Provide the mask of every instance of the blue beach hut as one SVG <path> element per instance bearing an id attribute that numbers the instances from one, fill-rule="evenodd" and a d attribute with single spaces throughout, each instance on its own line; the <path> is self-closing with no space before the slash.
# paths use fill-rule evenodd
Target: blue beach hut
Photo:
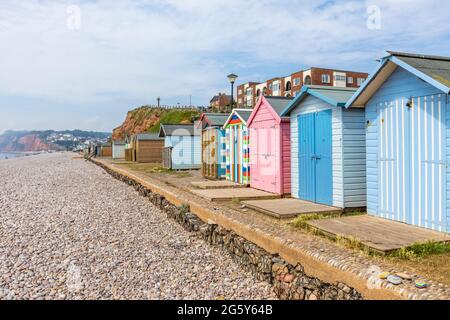
<path id="1" fill-rule="evenodd" d="M 185 124 L 161 124 L 160 129 L 159 137 L 164 138 L 163 163 L 164 167 L 175 170 L 199 169 L 201 166 L 201 141 L 200 130 L 197 130 L 193 124 L 183 125 Z"/>
<path id="2" fill-rule="evenodd" d="M 365 131 L 364 111 L 360 109 L 345 109 L 345 105 L 355 92 L 355 89 L 324 86 L 304 86 L 301 92 L 287 107 L 282 113 L 282 116 L 290 116 L 291 128 L 291 189 L 293 197 L 317 203 L 343 208 L 358 208 L 366 206 Z"/>
<path id="3" fill-rule="evenodd" d="M 381 59 L 379 66 L 364 84 L 346 104 L 347 110 L 365 110 L 366 118 L 367 168 L 367 203 L 368 213 L 375 216 L 448 233 L 450 229 L 450 106 L 449 98 L 450 86 L 450 58 L 394 52 L 388 51 L 389 55 Z"/>

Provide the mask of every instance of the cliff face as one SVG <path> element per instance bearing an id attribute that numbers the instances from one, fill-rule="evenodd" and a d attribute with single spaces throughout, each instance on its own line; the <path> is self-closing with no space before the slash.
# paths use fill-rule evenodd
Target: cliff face
<path id="1" fill-rule="evenodd" d="M 44 142 L 37 134 L 26 134 L 22 136 L 16 136 L 9 134 L 0 136 L 0 151 L 7 152 L 25 152 L 46 151 L 50 149 L 49 145 Z"/>
<path id="2" fill-rule="evenodd" d="M 112 139 L 115 140 L 122 140 L 127 135 L 150 132 L 158 132 L 160 123 L 169 123 L 184 124 L 191 123 L 200 116 L 200 112 L 196 109 L 167 109 L 144 106 L 139 108 L 129 111 L 123 124 L 119 127 L 113 130 Z"/>

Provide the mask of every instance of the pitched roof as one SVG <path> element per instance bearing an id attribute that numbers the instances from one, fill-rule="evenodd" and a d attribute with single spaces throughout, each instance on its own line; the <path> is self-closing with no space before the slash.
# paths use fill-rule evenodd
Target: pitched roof
<path id="1" fill-rule="evenodd" d="M 287 116 L 295 108 L 309 95 L 311 95 L 319 99 L 324 101 L 333 106 L 338 107 L 345 107 L 346 102 L 351 98 L 356 91 L 356 88 L 343 88 L 339 87 L 323 86 L 308 85 L 303 87 L 299 95 L 282 111 L 281 116 Z"/>
<path id="2" fill-rule="evenodd" d="M 218 101 L 221 96 L 219 95 L 217 95 L 213 97 L 210 101 L 210 103 L 212 103 Z M 231 100 L 231 95 L 224 95 L 226 94 L 222 95 Z"/>
<path id="3" fill-rule="evenodd" d="M 219 97 L 219 95 L 218 97 L 217 95 L 213 97 L 210 101 L 210 103 L 218 101 Z"/>
<path id="4" fill-rule="evenodd" d="M 447 94 L 450 93 L 450 58 L 430 55 L 425 55 L 388 51 L 389 55 L 381 59 L 380 64 L 348 102 L 345 107 L 356 106 L 364 106 L 372 96 L 390 76 L 396 69 L 397 67 L 401 67 L 426 82 Z"/>
<path id="5" fill-rule="evenodd" d="M 264 96 L 262 95 L 259 99 L 250 117 L 247 122 L 247 126 L 251 127 L 253 122 L 261 107 L 265 103 L 270 105 L 269 111 L 271 115 L 277 122 L 286 120 L 281 115 L 282 111 L 292 102 L 293 98 L 289 97 L 284 97 Z"/>
<path id="6" fill-rule="evenodd" d="M 200 135 L 200 131 L 196 130 L 193 124 L 161 124 L 160 128 L 159 137 L 174 136 L 196 136 Z"/>
<path id="7" fill-rule="evenodd" d="M 391 55 L 396 57 L 407 64 L 446 86 L 450 88 L 450 57 L 445 57 L 426 55 L 421 55 L 404 53 L 398 52 L 388 51 Z"/>
<path id="8" fill-rule="evenodd" d="M 275 111 L 277 114 L 281 116 L 282 111 L 291 103 L 294 98 L 290 97 L 279 97 L 269 96 L 265 96 L 265 98 L 269 103 Z"/>
<path id="9" fill-rule="evenodd" d="M 229 114 L 223 113 L 203 113 L 200 119 L 200 122 L 202 122 L 205 118 L 209 125 L 210 126 L 215 126 L 215 127 L 219 126 L 223 126 L 228 118 Z"/>
<path id="10" fill-rule="evenodd" d="M 137 134 L 134 136 L 136 140 L 144 141 L 161 140 L 161 139 L 157 133 L 145 133 L 141 134 Z"/>
<path id="11" fill-rule="evenodd" d="M 225 128 L 230 122 L 233 118 L 233 115 L 236 114 L 239 119 L 246 125 L 253 111 L 252 109 L 233 109 L 233 111 L 229 114 L 228 118 L 223 127 Z"/>
<path id="12" fill-rule="evenodd" d="M 233 111 L 245 122 L 247 122 L 252 112 L 252 109 L 234 109 Z"/>

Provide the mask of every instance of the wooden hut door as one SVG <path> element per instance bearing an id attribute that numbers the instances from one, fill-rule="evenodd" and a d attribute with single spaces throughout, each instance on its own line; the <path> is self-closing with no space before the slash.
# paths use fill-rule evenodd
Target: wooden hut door
<path id="1" fill-rule="evenodd" d="M 324 111 L 298 115 L 299 137 L 299 195 L 301 199 L 328 205 L 332 205 L 332 124 L 331 122 L 332 110 L 326 110 Z"/>
<path id="2" fill-rule="evenodd" d="M 446 207 L 445 198 L 446 182 L 445 139 L 446 103 L 444 95 L 414 97 L 408 106 L 407 101 L 399 99 L 380 103 L 377 108 L 379 125 L 378 162 L 378 215 L 385 218 L 440 231 L 446 231 Z"/>
<path id="3" fill-rule="evenodd" d="M 278 132 L 275 126 L 269 127 L 265 123 L 261 124 L 255 124 L 255 127 L 251 129 L 251 135 L 250 140 L 252 141 L 252 145 L 255 149 L 251 151 L 253 159 L 252 160 L 252 170 L 251 179 L 253 187 L 269 192 L 275 193 L 279 193 L 279 181 L 280 177 L 279 166 L 277 152 L 279 152 L 278 145 L 279 145 L 278 140 L 279 139 Z"/>

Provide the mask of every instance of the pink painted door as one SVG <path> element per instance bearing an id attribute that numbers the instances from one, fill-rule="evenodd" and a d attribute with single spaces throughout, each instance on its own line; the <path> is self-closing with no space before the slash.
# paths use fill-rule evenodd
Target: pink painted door
<path id="1" fill-rule="evenodd" d="M 267 127 L 267 123 L 255 123 L 255 126 L 250 130 L 251 138 L 250 136 L 252 154 L 251 161 L 252 168 L 251 185 L 252 187 L 269 192 L 276 193 L 281 193 L 281 173 L 279 169 L 279 127 L 275 125 Z"/>

